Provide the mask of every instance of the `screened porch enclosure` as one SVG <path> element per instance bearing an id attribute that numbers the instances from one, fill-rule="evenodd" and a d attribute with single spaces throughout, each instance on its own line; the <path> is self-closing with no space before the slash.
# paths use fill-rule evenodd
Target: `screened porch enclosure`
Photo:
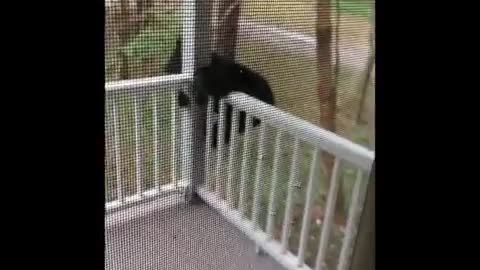
<path id="1" fill-rule="evenodd" d="M 219 101 L 219 112 L 215 112 L 213 98 L 204 106 L 179 107 L 179 92 L 193 96 L 194 70 L 207 64 L 210 53 L 216 46 L 208 33 L 212 23 L 223 17 L 215 13 L 217 9 L 230 14 L 227 7 L 215 6 L 216 1 L 117 1 L 107 2 L 106 50 L 107 76 L 105 110 L 106 153 L 105 162 L 106 209 L 105 226 L 105 269 L 335 269 L 350 270 L 351 262 L 374 154 L 365 144 L 342 134 L 348 114 L 343 112 L 343 102 L 338 104 L 340 132 L 330 132 L 303 114 L 302 104 L 292 106 L 280 90 L 284 88 L 304 89 L 309 82 L 284 74 L 290 82 L 277 81 L 279 72 L 262 65 L 259 69 L 270 81 L 279 104 L 271 105 L 243 93 L 233 92 Z M 282 40 L 286 46 L 272 45 L 270 50 L 291 50 L 305 58 L 312 57 L 312 40 L 292 29 L 267 27 L 252 16 L 260 11 L 256 0 L 243 2 L 239 22 L 236 58 L 254 67 L 250 54 L 273 39 Z M 227 125 L 232 124 L 231 130 L 238 130 L 240 112 L 246 112 L 246 128 L 243 134 L 232 131 L 228 145 L 223 139 Z M 258 38 L 239 44 L 248 34 L 265 39 L 261 45 L 252 45 Z M 229 124 L 225 116 L 227 105 L 232 107 L 233 120 Z M 351 69 L 359 68 L 369 62 L 365 59 L 352 64 Z M 253 118 L 260 119 L 262 124 L 253 128 Z M 213 136 L 217 137 L 218 147 L 211 147 Z M 136 21 L 142 26 L 126 29 Z M 219 126 L 217 134 L 212 132 L 214 125 Z M 363 133 L 363 127 L 350 129 Z M 130 2 L 130 12 L 124 12 Z M 350 82 L 341 86 L 348 89 Z M 206 126 L 205 135 L 200 128 Z"/>

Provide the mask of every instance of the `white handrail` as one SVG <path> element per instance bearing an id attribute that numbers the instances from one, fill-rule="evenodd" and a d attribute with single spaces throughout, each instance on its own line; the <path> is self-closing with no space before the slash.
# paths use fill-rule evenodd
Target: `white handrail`
<path id="1" fill-rule="evenodd" d="M 227 97 L 228 102 L 237 108 L 257 117 L 270 124 L 319 147 L 321 150 L 326 151 L 343 160 L 348 161 L 364 170 L 369 171 L 374 159 L 374 152 L 360 145 L 354 143 L 334 133 L 321 128 L 268 104 L 242 93 L 234 92 Z"/>
<path id="2" fill-rule="evenodd" d="M 153 89 L 159 87 L 164 87 L 168 85 L 176 84 L 185 82 L 189 80 L 193 80 L 193 74 L 176 74 L 174 75 L 169 75 L 153 77 L 137 79 L 123 80 L 119 81 L 109 82 L 105 84 L 105 90 L 108 92 L 123 90 L 138 90 Z"/>

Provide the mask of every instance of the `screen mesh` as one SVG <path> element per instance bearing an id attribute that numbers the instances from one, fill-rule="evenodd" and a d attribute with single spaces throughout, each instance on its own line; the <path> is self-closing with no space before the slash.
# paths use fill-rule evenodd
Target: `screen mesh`
<path id="1" fill-rule="evenodd" d="M 374 146 L 374 109 L 375 105 L 374 64 L 374 0 L 105 0 L 105 69 L 106 83 L 105 118 L 106 252 L 105 269 L 298 269 L 348 269 Z M 319 128 L 334 132 L 326 135 Z"/>

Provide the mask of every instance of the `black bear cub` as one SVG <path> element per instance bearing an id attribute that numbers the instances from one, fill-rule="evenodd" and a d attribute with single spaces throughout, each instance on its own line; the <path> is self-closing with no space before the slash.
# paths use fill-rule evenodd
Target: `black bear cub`
<path id="1" fill-rule="evenodd" d="M 206 105 L 208 101 L 208 96 L 213 97 L 214 102 L 214 109 L 217 114 L 219 110 L 219 100 L 233 92 L 242 92 L 266 103 L 274 105 L 274 97 L 268 82 L 259 74 L 243 65 L 224 58 L 216 54 L 212 54 L 211 65 L 199 69 L 195 71 L 193 85 L 196 96 L 197 105 Z M 226 103 L 225 126 L 225 144 L 229 143 L 231 134 L 232 118 L 232 106 Z M 241 135 L 245 132 L 246 120 L 246 113 L 241 110 L 239 120 L 239 127 L 238 131 Z M 180 92 L 179 97 L 179 105 L 182 107 L 190 105 L 189 99 L 184 93 Z M 215 123 L 212 132 L 212 147 L 216 148 L 217 142 L 218 123 Z M 255 127 L 259 125 L 261 121 L 259 119 L 253 118 L 253 126 Z"/>

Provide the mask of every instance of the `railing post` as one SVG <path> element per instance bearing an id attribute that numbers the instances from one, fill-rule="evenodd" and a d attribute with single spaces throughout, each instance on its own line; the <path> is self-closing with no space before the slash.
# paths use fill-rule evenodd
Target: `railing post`
<path id="1" fill-rule="evenodd" d="M 199 187 L 205 182 L 206 173 L 205 166 L 205 138 L 203 130 L 206 119 L 206 106 L 196 106 L 196 96 L 194 92 L 193 85 L 189 85 L 188 95 L 190 98 L 192 106 L 190 107 L 191 131 L 191 142 L 188 155 L 191 155 L 191 164 L 188 172 L 191 182 L 186 193 L 186 200 L 191 203 L 196 203 L 200 201 L 197 191 Z M 212 0 L 189 0 L 195 2 L 195 7 L 194 44 L 193 48 L 194 70 L 209 64 L 210 54 L 210 38 L 209 29 Z M 185 21 L 192 18 L 185 18 Z M 189 12 L 184 13 L 194 15 Z"/>
<path id="2" fill-rule="evenodd" d="M 371 270 L 375 269 L 375 161 L 372 166 L 371 172 L 366 194 L 365 203 L 358 230 L 357 238 L 355 242 L 350 270 Z"/>

